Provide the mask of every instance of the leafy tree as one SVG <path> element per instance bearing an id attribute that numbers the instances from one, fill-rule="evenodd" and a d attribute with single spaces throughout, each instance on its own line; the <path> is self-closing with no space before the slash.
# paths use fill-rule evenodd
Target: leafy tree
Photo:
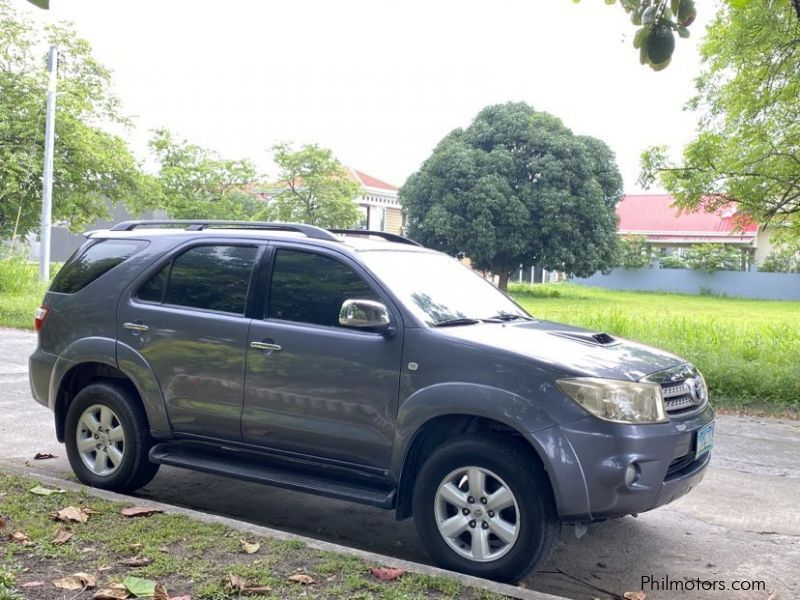
<path id="1" fill-rule="evenodd" d="M 708 272 L 723 271 L 741 271 L 744 257 L 740 249 L 723 244 L 698 244 L 690 248 L 686 254 L 686 263 L 689 268 Z"/>
<path id="2" fill-rule="evenodd" d="M 352 227 L 359 221 L 359 213 L 355 200 L 361 188 L 348 174 L 347 170 L 333 155 L 331 150 L 310 144 L 303 145 L 300 149 L 295 151 L 290 144 L 280 144 L 273 147 L 275 162 L 279 169 L 279 180 L 271 194 L 270 205 L 276 217 L 282 221 L 302 222 L 324 227 Z"/>
<path id="3" fill-rule="evenodd" d="M 266 203 L 259 198 L 253 188 L 257 178 L 256 167 L 248 160 L 234 160 L 221 158 L 214 152 L 183 140 L 178 142 L 167 129 L 154 130 L 149 145 L 159 165 L 160 199 L 161 205 L 174 218 L 236 219 L 243 220 L 268 217 Z"/>
<path id="4" fill-rule="evenodd" d="M 679 205 L 689 208 L 702 207 L 709 211 L 731 202 L 739 204 L 740 212 L 766 222 L 773 218 L 798 224 L 800 212 L 800 75 L 800 23 L 793 7 L 784 1 L 773 1 L 767 9 L 762 2 L 751 2 L 739 9 L 724 6 L 710 27 L 701 48 L 705 67 L 696 84 L 697 94 L 687 106 L 700 115 L 697 135 L 683 150 L 682 161 L 677 165 L 669 161 L 667 148 L 663 146 L 650 149 L 643 153 L 641 183 L 648 186 L 658 180 L 676 199 Z"/>
<path id="5" fill-rule="evenodd" d="M 134 213 L 146 208 L 155 186 L 153 179 L 144 175 L 123 139 L 104 130 L 99 124 L 125 126 L 129 123 L 121 112 L 118 100 L 111 92 L 110 73 L 93 56 L 89 43 L 78 37 L 70 26 L 61 24 L 43 29 L 35 26 L 12 8 L 8 0 L 0 0 L 0 239 L 38 231 L 41 208 L 46 86 L 46 74 L 43 66 L 47 44 L 58 44 L 61 57 L 58 75 L 58 96 L 55 127 L 53 221 L 64 221 L 75 231 L 98 218 L 109 217 L 106 202 L 122 202 Z"/>
<path id="6" fill-rule="evenodd" d="M 498 275 L 501 289 L 506 289 L 510 272 L 523 262 L 583 276 L 611 268 L 616 255 L 617 243 L 615 206 L 621 196 L 622 180 L 611 152 L 603 142 L 592 138 L 576 136 L 552 115 L 536 111 L 526 103 L 508 103 L 484 108 L 467 129 L 455 129 L 440 142 L 418 172 L 410 176 L 400 191 L 409 235 L 427 245 L 452 254 L 464 251 L 478 269 L 489 270 Z"/>
<path id="7" fill-rule="evenodd" d="M 631 21 L 637 28 L 633 42 L 634 47 L 639 50 L 640 64 L 650 66 L 653 70 L 660 71 L 669 65 L 676 43 L 676 36 L 687 39 L 690 35 L 690 28 L 697 15 L 695 0 L 619 0 L 620 5 L 630 17 Z M 795 11 L 800 20 L 800 0 L 726 0 L 729 9 L 752 9 L 752 5 L 759 4 L 765 11 L 787 7 Z M 615 4 L 617 0 L 605 0 L 605 4 Z M 581 0 L 572 0 L 577 3 Z"/>
<path id="8" fill-rule="evenodd" d="M 652 245 L 648 243 L 646 237 L 640 236 L 630 235 L 621 240 L 618 262 L 617 265 L 625 269 L 636 269 L 648 267 L 652 264 L 653 257 Z"/>
<path id="9" fill-rule="evenodd" d="M 800 273 L 800 238 L 791 234 L 795 233 L 788 230 L 777 231 L 772 239 L 773 249 L 765 259 L 762 265 L 758 266 L 760 271 L 789 273 Z"/>

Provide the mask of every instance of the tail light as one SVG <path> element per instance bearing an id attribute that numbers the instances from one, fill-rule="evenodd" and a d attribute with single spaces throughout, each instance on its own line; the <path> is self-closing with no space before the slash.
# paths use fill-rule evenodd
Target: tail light
<path id="1" fill-rule="evenodd" d="M 43 324 L 49 313 L 49 307 L 45 305 L 42 305 L 36 309 L 34 315 L 34 327 L 37 332 L 40 330 Z"/>

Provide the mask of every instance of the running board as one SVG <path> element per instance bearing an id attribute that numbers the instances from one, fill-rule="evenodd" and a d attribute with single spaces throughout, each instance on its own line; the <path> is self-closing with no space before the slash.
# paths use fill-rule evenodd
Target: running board
<path id="1" fill-rule="evenodd" d="M 253 453 L 189 442 L 173 442 L 158 443 L 150 450 L 149 457 L 151 462 L 225 476 L 323 496 L 355 502 L 387 509 L 394 508 L 395 490 L 378 489 L 357 483 L 333 479 L 306 469 L 288 468 Z"/>

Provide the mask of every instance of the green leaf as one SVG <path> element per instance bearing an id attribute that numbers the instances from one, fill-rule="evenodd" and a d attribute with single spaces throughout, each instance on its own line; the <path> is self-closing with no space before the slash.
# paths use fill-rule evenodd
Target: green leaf
<path id="1" fill-rule="evenodd" d="M 738 9 L 742 9 L 746 7 L 753 0 L 727 0 L 730 5 L 734 8 Z"/>
<path id="2" fill-rule="evenodd" d="M 646 26 L 639 29 L 636 33 L 633 42 L 634 48 L 638 49 L 642 47 L 645 43 L 649 35 L 651 30 L 651 26 Z"/>
<path id="3" fill-rule="evenodd" d="M 47 10 L 48 8 L 49 10 L 49 0 L 29 0 L 29 2 L 33 4 L 39 8 Z"/>
<path id="4" fill-rule="evenodd" d="M 49 496 L 55 494 L 62 494 L 66 492 L 63 490 L 57 490 L 43 487 L 39 486 L 35 486 L 29 490 L 29 492 L 36 495 L 45 496 Z"/>
<path id="5" fill-rule="evenodd" d="M 683 27 L 679 27 L 677 30 L 679 37 L 684 38 L 689 38 L 690 36 L 690 32 L 688 28 Z"/>
<path id="6" fill-rule="evenodd" d="M 679 7 L 680 3 L 680 0 L 671 0 L 670 9 L 673 14 L 677 14 L 678 12 Z"/>
<path id="7" fill-rule="evenodd" d="M 151 597 L 155 594 L 156 581 L 145 579 L 133 576 L 126 576 L 122 583 L 130 593 L 137 597 Z"/>

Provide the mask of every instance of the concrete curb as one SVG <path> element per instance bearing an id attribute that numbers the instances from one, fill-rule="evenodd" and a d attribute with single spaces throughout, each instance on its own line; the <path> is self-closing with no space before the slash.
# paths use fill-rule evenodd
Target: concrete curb
<path id="1" fill-rule="evenodd" d="M 106 500 L 124 502 L 161 510 L 167 513 L 180 514 L 201 522 L 220 524 L 242 532 L 283 540 L 294 540 L 302 542 L 310 548 L 354 556 L 366 561 L 392 567 L 401 568 L 417 573 L 432 576 L 454 579 L 464 586 L 485 590 L 493 593 L 524 600 L 569 600 L 564 597 L 521 588 L 459 573 L 423 564 L 365 551 L 253 524 L 230 518 L 201 512 L 172 505 L 84 486 L 80 484 L 43 474 L 33 470 L 12 465 L 1 465 L 2 469 L 15 474 L 31 477 L 56 488 L 77 492 L 82 490 L 89 495 Z"/>

